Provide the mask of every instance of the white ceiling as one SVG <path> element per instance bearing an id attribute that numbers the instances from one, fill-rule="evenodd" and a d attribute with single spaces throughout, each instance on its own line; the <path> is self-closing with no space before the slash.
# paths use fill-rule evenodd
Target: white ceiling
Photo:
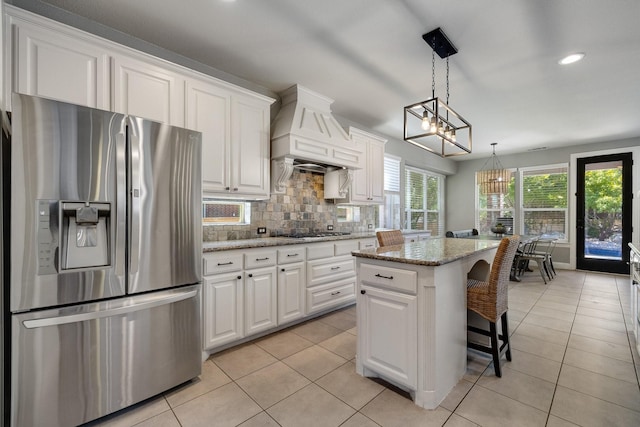
<path id="1" fill-rule="evenodd" d="M 234 2 L 219 0 L 160 1 L 156 0 L 47 0 L 43 1 L 278 92 L 298 83 L 335 100 L 332 109 L 337 114 L 401 141 L 404 106 L 431 97 L 431 50 L 420 35 L 440 26 L 460 52 L 450 58 L 450 105 L 472 123 L 474 135 L 473 156 L 490 154 L 490 143 L 498 142 L 498 153 L 520 152 L 532 149 L 640 137 L 640 0 L 238 0 Z M 436 96 L 445 97 L 444 61 L 436 57 Z M 556 61 L 571 52 L 586 52 L 584 61 L 561 67 Z"/>

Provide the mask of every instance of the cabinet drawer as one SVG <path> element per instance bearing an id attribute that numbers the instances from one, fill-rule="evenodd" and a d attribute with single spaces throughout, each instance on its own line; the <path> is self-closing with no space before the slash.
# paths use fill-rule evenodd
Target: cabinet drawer
<path id="1" fill-rule="evenodd" d="M 361 263 L 359 273 L 361 284 L 396 290 L 401 292 L 413 294 L 417 294 L 417 272 L 400 269 L 364 264 Z"/>
<path id="2" fill-rule="evenodd" d="M 286 264 L 305 260 L 305 247 L 301 245 L 294 245 L 287 248 L 277 250 L 277 260 L 278 264 Z"/>
<path id="3" fill-rule="evenodd" d="M 377 247 L 377 241 L 375 238 L 361 240 L 359 240 L 359 248 L 360 250 L 365 249 L 373 249 Z"/>
<path id="4" fill-rule="evenodd" d="M 335 256 L 347 255 L 351 255 L 351 252 L 359 249 L 357 240 L 349 240 L 345 241 L 341 241 L 334 244 L 335 248 Z"/>
<path id="5" fill-rule="evenodd" d="M 334 256 L 334 243 L 318 243 L 320 244 L 315 244 L 307 246 L 307 250 L 306 254 L 307 256 L 307 260 L 312 260 L 324 258 L 329 258 Z"/>
<path id="6" fill-rule="evenodd" d="M 317 312 L 355 300 L 355 278 L 348 278 L 329 284 L 318 286 L 313 288 L 307 289 L 307 314 Z"/>
<path id="7" fill-rule="evenodd" d="M 220 252 L 213 254 L 204 254 L 204 275 L 217 274 L 227 272 L 238 271 L 243 268 L 243 254 L 239 253 Z"/>
<path id="8" fill-rule="evenodd" d="M 307 287 L 313 286 L 340 279 L 352 276 L 355 276 L 355 270 L 353 257 L 349 255 L 350 256 L 337 257 L 326 260 L 315 260 L 307 263 Z"/>
<path id="9" fill-rule="evenodd" d="M 251 251 L 246 253 L 244 257 L 245 263 L 245 269 L 249 269 L 259 267 L 265 267 L 272 266 L 276 265 L 277 255 L 276 250 L 272 249 L 270 250 Z"/>

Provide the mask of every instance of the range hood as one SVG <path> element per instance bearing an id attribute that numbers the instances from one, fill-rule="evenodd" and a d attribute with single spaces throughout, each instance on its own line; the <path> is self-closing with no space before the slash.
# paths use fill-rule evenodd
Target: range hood
<path id="1" fill-rule="evenodd" d="M 332 100 L 299 85 L 294 85 L 280 94 L 282 101 L 282 107 L 272 123 L 271 151 L 272 165 L 272 193 L 281 193 L 285 191 L 286 183 L 296 167 L 317 172 L 343 168 L 356 169 L 361 168 L 364 161 L 364 154 L 361 147 L 355 144 L 331 113 Z"/>

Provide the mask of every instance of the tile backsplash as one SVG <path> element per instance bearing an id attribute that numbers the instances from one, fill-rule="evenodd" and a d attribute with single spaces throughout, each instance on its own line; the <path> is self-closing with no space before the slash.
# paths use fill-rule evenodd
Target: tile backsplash
<path id="1" fill-rule="evenodd" d="M 289 180 L 285 194 L 273 194 L 269 200 L 251 202 L 251 223 L 243 225 L 203 225 L 203 238 L 204 242 L 245 239 L 273 236 L 285 233 L 301 232 L 326 231 L 328 225 L 334 225 L 334 231 L 347 232 L 360 232 L 371 231 L 368 226 L 377 227 L 379 206 L 360 206 L 360 220 L 356 222 L 337 222 L 337 207 L 332 200 L 324 200 L 324 175 L 310 172 L 295 170 Z M 257 235 L 257 227 L 267 227 L 267 234 Z"/>

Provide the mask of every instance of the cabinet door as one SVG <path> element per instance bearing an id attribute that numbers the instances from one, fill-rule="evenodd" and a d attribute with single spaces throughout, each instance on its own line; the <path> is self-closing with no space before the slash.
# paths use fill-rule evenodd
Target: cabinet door
<path id="1" fill-rule="evenodd" d="M 114 111 L 119 113 L 128 114 L 152 120 L 177 126 L 184 126 L 184 79 L 177 74 L 150 63 L 120 55 L 113 58 L 113 70 L 112 74 L 114 97 Z"/>
<path id="2" fill-rule="evenodd" d="M 245 330 L 247 336 L 277 326 L 277 294 L 276 267 L 262 268 L 264 269 L 249 270 L 245 272 Z"/>
<path id="3" fill-rule="evenodd" d="M 368 179 L 370 187 L 369 195 L 371 203 L 372 202 L 384 203 L 384 144 L 373 140 L 369 145 L 367 160 L 367 165 Z"/>
<path id="4" fill-rule="evenodd" d="M 209 192 L 218 193 L 228 193 L 230 177 L 229 163 L 230 153 L 230 131 L 231 97 L 229 93 L 215 86 L 195 81 L 188 81 L 187 86 L 185 115 L 186 127 L 202 132 L 202 189 L 205 194 Z"/>
<path id="5" fill-rule="evenodd" d="M 288 264 L 281 267 L 278 273 L 278 324 L 280 325 L 303 317 L 305 310 L 305 264 L 301 261 L 300 263 Z"/>
<path id="6" fill-rule="evenodd" d="M 270 140 L 269 129 L 270 111 L 267 103 L 235 95 L 232 99 L 232 113 L 231 157 L 230 162 L 231 166 L 231 194 L 235 193 L 247 195 L 258 195 L 268 198 L 270 182 Z"/>
<path id="7" fill-rule="evenodd" d="M 243 282 L 241 274 L 237 273 L 217 275 L 205 277 L 203 289 L 204 335 L 204 348 L 208 349 L 240 339 L 244 336 L 243 321 L 244 317 L 243 308 Z"/>
<path id="8" fill-rule="evenodd" d="M 110 106 L 109 89 L 109 57 L 106 51 L 83 41 L 21 20 L 17 18 L 12 18 L 15 39 L 13 57 L 15 68 L 13 91 L 25 94 L 50 98 L 80 105 L 108 110 Z"/>
<path id="9" fill-rule="evenodd" d="M 361 286 L 361 292 L 358 296 L 359 315 L 358 322 L 358 328 L 359 352 L 364 366 L 414 390 L 417 385 L 417 297 L 413 295 L 408 295 L 365 286 Z"/>
<path id="10" fill-rule="evenodd" d="M 363 169 L 358 169 L 353 172 L 353 180 L 351 188 L 351 194 L 350 198 L 351 202 L 370 202 L 369 197 L 369 189 L 368 172 L 368 168 L 366 167 Z"/>

